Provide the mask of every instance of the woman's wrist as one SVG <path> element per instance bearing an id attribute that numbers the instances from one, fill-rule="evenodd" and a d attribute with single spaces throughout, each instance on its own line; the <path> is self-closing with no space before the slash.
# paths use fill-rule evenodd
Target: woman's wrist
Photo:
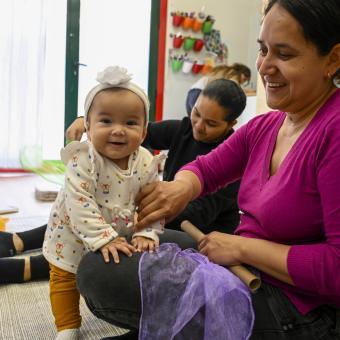
<path id="1" fill-rule="evenodd" d="M 240 263 L 244 263 L 247 264 L 247 260 L 248 256 L 249 245 L 248 241 L 252 239 L 248 239 L 250 238 L 240 236 L 236 236 L 237 238 L 237 246 L 235 250 L 235 255 L 234 255 Z"/>
<path id="2" fill-rule="evenodd" d="M 187 199 L 188 203 L 189 202 L 194 199 L 194 191 L 193 184 L 186 180 L 179 178 L 180 179 L 175 179 L 174 181 L 179 184 L 183 193 Z"/>
<path id="3" fill-rule="evenodd" d="M 201 184 L 198 178 L 195 173 L 192 172 L 187 170 L 182 170 L 177 173 L 175 177 L 174 181 L 180 183 L 181 187 L 186 186 L 183 190 L 184 194 L 188 197 L 188 201 L 194 200 L 194 199 L 198 197 L 201 191 Z"/>
<path id="4" fill-rule="evenodd" d="M 240 239 L 238 240 L 236 250 L 236 257 L 240 264 L 241 263 L 247 264 L 254 267 L 263 272 L 279 280 L 289 284 L 294 285 L 294 283 L 288 272 L 287 263 L 287 258 L 290 246 L 284 245 L 261 239 L 238 236 Z"/>

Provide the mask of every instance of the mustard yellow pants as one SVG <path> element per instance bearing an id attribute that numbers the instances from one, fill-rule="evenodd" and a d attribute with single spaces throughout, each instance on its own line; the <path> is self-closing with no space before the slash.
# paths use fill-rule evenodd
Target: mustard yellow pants
<path id="1" fill-rule="evenodd" d="M 81 324 L 81 318 L 79 308 L 80 295 L 76 285 L 76 275 L 72 273 L 63 270 L 51 264 L 50 265 L 50 299 L 56 326 L 58 331 L 66 329 L 79 328 Z"/>

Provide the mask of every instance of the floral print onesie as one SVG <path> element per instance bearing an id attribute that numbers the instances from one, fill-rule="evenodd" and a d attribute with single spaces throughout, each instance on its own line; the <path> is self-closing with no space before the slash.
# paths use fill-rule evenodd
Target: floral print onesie
<path id="1" fill-rule="evenodd" d="M 136 209 L 135 202 L 135 196 L 143 185 L 158 180 L 158 166 L 165 156 L 161 155 L 154 156 L 142 146 L 130 156 L 127 170 L 122 170 L 112 161 L 102 156 L 95 150 L 90 142 L 85 142 L 73 142 L 67 145 L 61 152 L 61 159 L 66 165 L 65 182 L 64 186 L 60 191 L 52 208 L 43 245 L 43 254 L 50 263 L 62 269 L 72 273 L 76 273 L 78 265 L 82 257 L 89 251 L 96 251 L 118 236 L 143 236 L 158 241 L 158 234 L 164 231 L 164 221 L 159 222 L 137 233 L 133 233 L 134 218 Z"/>

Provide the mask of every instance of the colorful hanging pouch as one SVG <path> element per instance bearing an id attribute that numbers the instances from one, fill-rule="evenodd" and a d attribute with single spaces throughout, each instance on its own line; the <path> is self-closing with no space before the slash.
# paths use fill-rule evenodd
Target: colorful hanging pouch
<path id="1" fill-rule="evenodd" d="M 195 19 L 188 16 L 186 17 L 184 17 L 182 24 L 183 29 L 187 30 L 191 28 L 192 28 L 193 24 Z"/>
<path id="2" fill-rule="evenodd" d="M 177 72 L 181 70 L 184 61 L 181 59 L 173 59 L 172 62 L 172 68 L 173 72 Z"/>
<path id="3" fill-rule="evenodd" d="M 204 34 L 208 34 L 211 33 L 213 26 L 214 22 L 212 21 L 205 21 L 202 26 L 202 31 Z"/>
<path id="4" fill-rule="evenodd" d="M 201 73 L 205 75 L 209 73 L 212 69 L 212 65 L 210 64 L 206 64 L 208 63 L 204 64 L 201 70 Z"/>
<path id="5" fill-rule="evenodd" d="M 189 51 L 193 49 L 196 39 L 195 38 L 187 37 L 185 38 L 184 39 L 184 45 L 183 47 L 185 51 Z"/>
<path id="6" fill-rule="evenodd" d="M 196 39 L 195 43 L 193 47 L 193 49 L 196 53 L 197 52 L 201 51 L 204 46 L 204 40 L 202 39 Z"/>
<path id="7" fill-rule="evenodd" d="M 173 15 L 172 19 L 172 23 L 174 27 L 178 27 L 182 24 L 184 17 L 180 15 L 175 15 L 177 14 Z"/>
<path id="8" fill-rule="evenodd" d="M 192 73 L 196 74 L 200 73 L 202 68 L 203 68 L 203 64 L 201 63 L 194 63 L 192 67 Z"/>
<path id="9" fill-rule="evenodd" d="M 193 65 L 193 61 L 189 60 L 185 60 L 183 64 L 182 71 L 182 72 L 186 74 L 190 73 Z"/>
<path id="10" fill-rule="evenodd" d="M 184 39 L 182 36 L 178 36 L 176 34 L 173 38 L 173 47 L 178 49 L 179 47 L 180 49 L 183 43 Z"/>
<path id="11" fill-rule="evenodd" d="M 192 30 L 195 32 L 199 32 L 201 30 L 203 22 L 202 21 L 198 19 L 194 19 L 193 25 L 192 26 Z"/>
<path id="12" fill-rule="evenodd" d="M 223 47 L 223 44 L 222 44 L 220 31 L 218 30 L 213 29 L 209 35 L 208 34 L 204 36 L 205 44 L 205 48 L 208 52 L 212 52 L 218 56 L 221 55 Z"/>

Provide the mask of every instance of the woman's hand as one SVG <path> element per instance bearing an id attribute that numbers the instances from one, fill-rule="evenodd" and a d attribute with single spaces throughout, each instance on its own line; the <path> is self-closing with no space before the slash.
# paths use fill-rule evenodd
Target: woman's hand
<path id="1" fill-rule="evenodd" d="M 192 189 L 190 183 L 179 180 L 168 182 L 157 182 L 146 185 L 139 193 L 136 198 L 136 202 L 138 207 L 138 221 L 135 227 L 136 231 L 143 229 L 155 222 L 164 219 L 164 217 L 167 222 L 177 216 L 186 206 L 192 198 Z"/>
<path id="2" fill-rule="evenodd" d="M 137 252 L 141 252 L 148 251 L 151 253 L 154 252 L 155 248 L 159 246 L 158 245 L 154 240 L 141 236 L 137 236 L 132 239 L 131 244 L 135 247 Z"/>
<path id="3" fill-rule="evenodd" d="M 208 257 L 210 261 L 223 266 L 228 266 L 240 264 L 242 263 L 250 265 L 267 274 L 279 280 L 289 284 L 294 285 L 293 281 L 288 272 L 287 263 L 288 254 L 290 246 L 259 239 L 226 234 L 218 232 L 213 232 L 203 237 L 199 243 L 198 248 L 200 252 Z"/>
<path id="4" fill-rule="evenodd" d="M 133 255 L 131 254 L 137 250 L 132 245 L 128 244 L 127 240 L 123 237 L 116 237 L 116 238 L 107 244 L 103 246 L 100 250 L 104 258 L 104 260 L 107 264 L 110 260 L 109 257 L 109 253 L 111 253 L 113 257 L 115 263 L 120 263 L 119 258 L 118 251 L 119 251 L 130 257 Z"/>
<path id="5" fill-rule="evenodd" d="M 207 235 L 199 242 L 198 246 L 199 252 L 208 257 L 210 261 L 220 265 L 227 266 L 233 265 L 240 264 L 240 248 L 242 240 L 242 237 L 218 232 L 212 232 Z"/>
<path id="6" fill-rule="evenodd" d="M 66 140 L 69 141 L 80 141 L 85 131 L 84 120 L 84 118 L 82 117 L 77 117 L 68 128 L 66 131 Z"/>

